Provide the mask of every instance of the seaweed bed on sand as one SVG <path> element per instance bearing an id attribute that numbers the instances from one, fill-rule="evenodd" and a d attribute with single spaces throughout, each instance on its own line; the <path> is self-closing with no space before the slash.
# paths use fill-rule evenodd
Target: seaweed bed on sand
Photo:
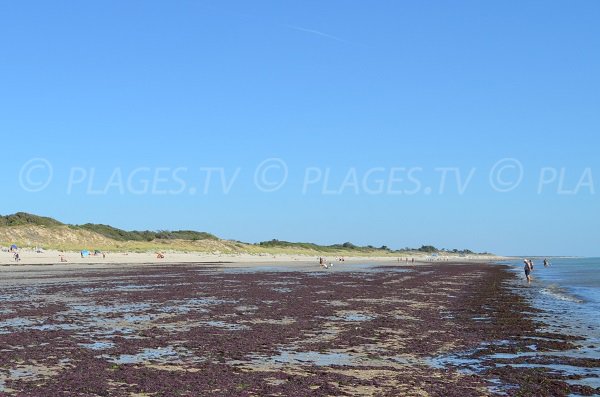
<path id="1" fill-rule="evenodd" d="M 585 372 L 600 367 L 600 360 L 566 358 L 554 353 L 573 348 L 577 340 L 571 336 L 541 331 L 528 303 L 509 285 L 514 276 L 502 266 L 445 264 L 408 267 L 383 267 L 360 271 L 306 272 L 281 271 L 261 272 L 227 270 L 195 265 L 173 265 L 161 267 L 134 267 L 118 270 L 74 270 L 61 274 L 25 272 L 0 284 L 0 396 L 351 396 L 362 395 L 401 396 L 473 396 L 496 395 L 546 396 L 593 395 L 600 390 L 576 382 L 578 378 L 598 376 Z M 561 364 L 582 369 L 580 375 L 560 371 Z M 512 356 L 523 351 L 536 354 Z"/>

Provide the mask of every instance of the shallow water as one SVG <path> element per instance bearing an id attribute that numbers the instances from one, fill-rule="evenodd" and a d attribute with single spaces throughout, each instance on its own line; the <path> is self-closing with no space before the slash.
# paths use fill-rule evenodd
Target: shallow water
<path id="1" fill-rule="evenodd" d="M 302 364 L 322 366 L 343 365 L 356 365 L 356 359 L 351 354 L 338 352 L 319 352 L 311 351 L 307 352 L 287 351 L 281 351 L 278 355 L 267 357 L 261 357 L 256 359 L 254 363 L 263 364 Z"/>
<path id="2" fill-rule="evenodd" d="M 97 341 L 99 342 L 87 343 L 80 343 L 79 345 L 86 348 L 93 350 L 107 350 L 112 348 L 116 345 L 112 342 L 105 342 Z"/>
<path id="3" fill-rule="evenodd" d="M 523 264 L 521 260 L 500 263 L 509 265 L 518 276 L 513 285 L 515 291 L 525 296 L 540 313 L 531 313 L 531 316 L 545 324 L 539 331 L 576 336 L 582 339 L 573 342 L 577 348 L 561 351 L 538 352 L 534 344 L 529 346 L 531 351 L 512 354 L 498 353 L 485 358 L 490 359 L 498 359 L 513 360 L 538 357 L 557 357 L 577 359 L 600 359 L 600 259 L 596 258 L 574 259 L 551 259 L 550 267 L 544 267 L 541 260 L 534 261 L 533 281 L 529 286 L 525 281 L 523 274 Z M 584 379 L 568 381 L 569 383 L 597 387 L 600 379 L 600 368 L 589 368 L 567 365 L 527 363 L 517 363 L 513 364 L 501 364 L 521 368 L 543 368 L 560 372 L 567 375 L 584 376 Z"/>
<path id="4" fill-rule="evenodd" d="M 336 316 L 327 317 L 327 319 L 335 321 L 356 322 L 361 322 L 370 321 L 376 318 L 376 316 L 366 313 L 355 312 L 349 311 L 341 312 L 336 314 Z"/>
<path id="5" fill-rule="evenodd" d="M 545 268 L 540 260 L 534 261 L 533 281 L 527 290 L 528 296 L 536 307 L 548 312 L 558 321 L 554 324 L 548 324 L 562 329 L 566 327 L 575 334 L 600 340 L 600 286 L 600 258 L 573 258 L 571 259 L 550 259 L 550 266 Z M 519 275 L 523 274 L 522 261 L 505 262 Z M 525 286 L 524 281 L 519 286 Z M 525 277 L 520 277 L 522 281 Z"/>
<path id="6" fill-rule="evenodd" d="M 107 360 L 116 364 L 136 364 L 152 362 L 165 363 L 183 363 L 186 358 L 190 356 L 190 353 L 181 348 L 175 348 L 171 346 L 164 347 L 166 348 L 144 349 L 136 354 L 125 354 L 117 356 L 101 355 L 100 357 L 107 359 Z"/>
<path id="7" fill-rule="evenodd" d="M 306 275 L 315 276 L 322 276 L 325 274 L 335 272 L 358 272 L 362 273 L 369 272 L 383 272 L 404 273 L 414 271 L 411 267 L 403 262 L 397 263 L 390 263 L 386 264 L 382 263 L 354 262 L 350 263 L 346 262 L 334 262 L 332 267 L 315 269 L 319 264 L 299 264 L 293 267 L 274 264 L 269 266 L 235 267 L 229 267 L 218 271 L 226 274 L 271 272 L 282 273 L 287 273 L 302 272 Z M 206 270 L 198 270 L 204 272 Z"/>

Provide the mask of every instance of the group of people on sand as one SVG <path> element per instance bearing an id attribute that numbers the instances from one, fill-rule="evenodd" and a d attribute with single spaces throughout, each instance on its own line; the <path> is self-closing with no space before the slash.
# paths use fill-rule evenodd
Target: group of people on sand
<path id="1" fill-rule="evenodd" d="M 17 248 L 15 244 L 8 249 L 2 248 L 2 251 L 12 254 L 12 257 L 15 262 L 20 262 L 21 259 L 18 248 Z"/>
<path id="2" fill-rule="evenodd" d="M 319 257 L 319 265 L 323 268 L 327 269 L 333 267 L 333 263 L 331 262 L 328 263 L 326 258 L 322 257 Z M 335 261 L 341 262 L 345 262 L 345 258 L 343 257 L 337 257 L 336 256 Z"/>
<path id="3" fill-rule="evenodd" d="M 534 268 L 534 264 L 532 260 L 530 259 L 524 259 L 524 270 L 526 279 L 528 283 L 531 283 L 531 274 Z M 544 267 L 549 267 L 550 265 L 548 260 L 544 259 L 543 263 Z"/>

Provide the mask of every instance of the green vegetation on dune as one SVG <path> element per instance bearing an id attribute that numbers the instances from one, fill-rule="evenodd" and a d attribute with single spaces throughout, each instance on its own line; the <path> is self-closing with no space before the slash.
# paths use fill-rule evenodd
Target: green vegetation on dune
<path id="1" fill-rule="evenodd" d="M 130 232 L 119 229 L 108 225 L 96 224 L 85 224 L 80 226 L 71 225 L 70 228 L 74 229 L 78 229 L 78 228 L 94 232 L 111 239 L 118 241 L 151 241 L 153 238 L 146 238 L 140 233 Z"/>
<path id="2" fill-rule="evenodd" d="M 218 240 L 218 238 L 210 233 L 191 231 L 125 231 L 108 225 L 96 224 L 85 224 L 80 226 L 70 226 L 73 228 L 79 228 L 94 232 L 114 240 L 121 241 L 142 241 L 165 240 L 186 240 L 190 241 L 207 240 Z"/>
<path id="3" fill-rule="evenodd" d="M 204 240 L 218 240 L 217 237 L 209 233 L 185 230 L 175 231 L 127 231 L 107 225 L 99 224 L 67 225 L 52 218 L 39 216 L 22 212 L 11 215 L 0 216 L 0 227 L 29 226 L 39 226 L 48 227 L 67 226 L 74 230 L 82 229 L 97 233 L 105 237 L 118 241 L 140 241 L 167 240 L 176 240 L 176 239 L 193 241 Z"/>
<path id="4" fill-rule="evenodd" d="M 348 255 L 382 255 L 380 256 L 393 255 L 428 254 L 446 254 L 469 255 L 476 254 L 472 251 L 467 249 L 462 250 L 452 249 L 454 250 L 443 249 L 439 249 L 431 245 L 424 245 L 419 248 L 406 248 L 397 250 L 393 250 L 386 246 L 376 247 L 370 245 L 366 246 L 358 246 L 349 242 L 324 246 L 311 243 L 298 243 L 278 240 L 274 240 L 266 241 L 255 244 L 256 246 L 273 249 L 288 250 L 303 250 L 314 251 L 324 253 L 345 253 Z"/>
<path id="5" fill-rule="evenodd" d="M 24 247 L 31 246 L 62 250 L 98 249 L 106 251 L 129 251 L 142 252 L 156 250 L 164 250 L 210 252 L 242 252 L 241 244 L 221 240 L 209 233 L 185 230 L 175 231 L 127 231 L 107 225 L 98 224 L 68 225 L 48 217 L 42 217 L 22 212 L 12 215 L 0 216 L 0 244 L 7 246 L 13 244 Z"/>
<path id="6" fill-rule="evenodd" d="M 406 248 L 401 250 L 393 250 L 384 245 L 380 247 L 368 246 L 358 246 L 349 242 L 330 245 L 321 245 L 310 243 L 281 241 L 276 239 L 253 244 L 236 241 L 222 240 L 209 233 L 186 230 L 174 231 L 127 231 L 103 224 L 68 225 L 51 218 L 21 212 L 13 215 L 0 216 L 0 244 L 5 245 L 16 243 L 20 246 L 35 246 L 50 249 L 67 250 L 96 249 L 108 251 L 128 251 L 143 252 L 155 250 L 170 250 L 177 251 L 264 254 L 287 254 L 337 256 L 408 256 L 413 255 L 452 254 L 469 255 L 474 253 L 469 250 L 454 250 L 438 249 L 430 245 L 425 245 L 417 249 Z"/>
<path id="7" fill-rule="evenodd" d="M 457 249 L 448 250 L 450 249 L 439 249 L 433 246 L 429 245 L 423 245 L 422 247 L 416 250 L 416 251 L 424 253 L 432 254 L 439 253 L 448 253 L 464 255 L 469 255 L 474 254 L 476 253 L 468 249 L 459 250 Z M 481 253 L 484 254 L 489 254 L 487 253 Z"/>
<path id="8" fill-rule="evenodd" d="M 274 239 L 275 240 L 266 241 L 256 244 L 261 247 L 272 248 L 285 248 L 309 250 L 321 252 L 335 252 L 346 251 L 360 253 L 370 253 L 374 251 L 391 252 L 387 247 L 376 248 L 372 246 L 357 246 L 349 242 L 341 244 L 337 244 L 326 246 L 319 245 L 312 243 L 307 243 L 282 241 Z"/>
<path id="9" fill-rule="evenodd" d="M 0 226 L 20 226 L 24 225 L 47 226 L 51 227 L 54 226 L 62 226 L 62 223 L 54 219 L 47 217 L 43 217 L 22 212 L 17 212 L 19 213 L 4 216 L 0 216 Z"/>

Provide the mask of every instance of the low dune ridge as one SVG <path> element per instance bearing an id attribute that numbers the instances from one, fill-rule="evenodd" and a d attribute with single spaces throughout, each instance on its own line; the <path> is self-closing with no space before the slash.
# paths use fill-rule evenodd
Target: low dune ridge
<path id="1" fill-rule="evenodd" d="M 410 249 L 394 250 L 387 247 L 358 246 L 348 242 L 340 244 L 324 245 L 276 240 L 267 241 L 255 244 L 223 239 L 206 232 L 184 230 L 174 231 L 127 231 L 103 224 L 68 225 L 54 219 L 20 212 L 16 214 L 0 217 L 0 245 L 6 252 L 13 244 L 22 249 L 24 255 L 20 255 L 24 263 L 28 261 L 27 251 L 37 254 L 41 251 L 52 251 L 70 253 L 70 257 L 83 250 L 116 253 L 134 253 L 145 254 L 140 261 L 145 263 L 157 252 L 204 254 L 212 255 L 214 259 L 224 255 L 236 257 L 243 255 L 278 258 L 288 260 L 291 255 L 312 259 L 321 256 L 331 259 L 343 257 L 401 259 L 413 258 L 417 259 L 446 260 L 476 258 L 480 260 L 497 259 L 497 256 L 490 254 L 476 254 L 468 250 L 440 251 L 431 246 L 424 246 L 419 249 Z"/>
<path id="2" fill-rule="evenodd" d="M 0 228 L 0 243 L 4 246 L 16 245 L 22 247 L 52 249 L 63 251 L 78 251 L 83 249 L 107 251 L 123 251 L 142 252 L 156 250 L 166 250 L 212 252 L 218 251 L 231 253 L 242 252 L 244 248 L 244 244 L 219 239 L 189 240 L 174 239 L 170 240 L 155 239 L 150 241 L 121 241 L 109 238 L 93 231 L 67 226 L 55 226 L 51 227 L 32 225 L 23 225 Z"/>

